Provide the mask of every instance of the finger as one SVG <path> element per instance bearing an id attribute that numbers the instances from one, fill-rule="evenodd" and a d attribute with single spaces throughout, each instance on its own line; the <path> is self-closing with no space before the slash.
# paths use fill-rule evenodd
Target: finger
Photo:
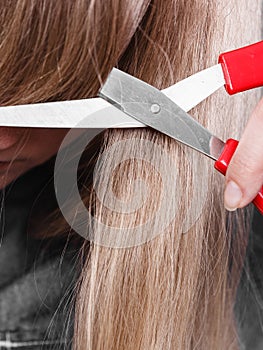
<path id="1" fill-rule="evenodd" d="M 263 99 L 261 99 L 251 116 L 239 143 L 236 151 L 232 158 L 226 174 L 226 186 L 224 199 L 225 201 L 225 207 L 229 210 L 234 210 L 237 208 L 242 208 L 254 199 L 261 188 L 263 181 Z"/>

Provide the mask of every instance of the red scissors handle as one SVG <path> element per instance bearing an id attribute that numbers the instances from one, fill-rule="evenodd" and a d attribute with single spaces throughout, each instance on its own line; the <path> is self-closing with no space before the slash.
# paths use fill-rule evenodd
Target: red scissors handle
<path id="1" fill-rule="evenodd" d="M 234 153 L 238 145 L 238 141 L 233 139 L 228 139 L 226 142 L 225 146 L 220 156 L 214 165 L 215 169 L 217 170 L 224 175 L 225 175 L 229 164 Z M 253 201 L 253 203 L 258 209 L 261 213 L 263 216 L 263 187 L 262 185 L 261 189 Z"/>
<path id="2" fill-rule="evenodd" d="M 251 45 L 232 51 L 224 53 L 219 56 L 219 63 L 221 63 L 226 83 L 225 87 L 227 91 L 230 95 L 243 91 L 258 87 L 263 86 L 263 41 L 259 42 Z"/>

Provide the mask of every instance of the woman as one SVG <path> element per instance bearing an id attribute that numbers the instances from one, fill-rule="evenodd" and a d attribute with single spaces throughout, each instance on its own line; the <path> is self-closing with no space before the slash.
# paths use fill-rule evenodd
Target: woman
<path id="1" fill-rule="evenodd" d="M 9 249 L 13 249 L 13 268 L 7 271 L 1 281 L 3 293 L 2 319 L 3 344 L 6 348 L 16 342 L 18 347 L 35 348 L 63 346 L 80 349 L 237 349 L 249 342 L 243 335 L 238 316 L 234 315 L 236 292 L 242 270 L 249 227 L 249 210 L 226 214 L 222 204 L 223 178 L 213 171 L 211 162 L 193 151 L 150 129 L 107 130 L 90 144 L 82 156 L 78 179 L 81 196 L 95 222 L 84 223 L 93 230 L 91 242 L 83 241 L 69 228 L 54 201 L 54 190 L 51 181 L 56 153 L 63 138 L 68 130 L 42 130 L 2 128 L 2 162 L 7 162 L 1 177 L 4 203 L 10 198 L 11 203 L 3 214 L 3 221 L 9 212 L 19 213 L 14 233 L 10 234 L 14 216 L 10 214 L 3 236 L 2 253 L 4 257 L 2 266 L 9 266 L 6 260 L 11 261 Z M 95 96 L 114 65 L 161 89 L 189 75 L 215 63 L 220 52 L 258 41 L 260 37 L 260 1 L 248 2 L 244 0 L 221 1 L 147 0 L 75 1 L 22 0 L 1 2 L 1 77 L 1 104 L 5 105 L 86 98 Z M 230 98 L 221 90 L 193 111 L 192 116 L 224 140 L 230 136 L 238 138 L 249 113 L 259 97 L 255 91 Z M 108 247 L 97 243 L 97 237 L 111 237 L 116 227 L 125 239 L 132 237 L 150 238 L 125 248 Z M 143 202 L 132 211 L 126 213 L 119 204 L 129 202 L 137 192 Z M 159 146 L 172 162 L 168 165 L 155 151 Z M 163 173 L 174 176 L 175 193 L 171 182 L 165 183 Z M 164 172 L 157 172 L 155 167 L 160 161 Z M 36 183 L 36 188 L 27 194 L 30 183 Z M 77 209 L 73 207 L 70 214 L 77 217 Z M 22 193 L 20 204 L 16 199 L 17 193 Z M 73 340 L 71 335 L 73 319 L 75 324 Z M 166 207 L 158 212 L 160 203 L 165 203 Z M 148 216 L 151 216 L 151 227 L 146 225 Z M 110 173 L 112 162 L 118 165 Z M 95 190 L 102 188 L 99 199 Z M 162 202 L 164 189 L 168 195 Z M 65 204 L 70 206 L 70 194 Z M 93 169 L 97 170 L 93 182 Z"/>

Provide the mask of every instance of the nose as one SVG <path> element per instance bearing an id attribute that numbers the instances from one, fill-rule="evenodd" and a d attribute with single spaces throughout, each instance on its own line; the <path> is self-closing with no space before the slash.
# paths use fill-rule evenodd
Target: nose
<path id="1" fill-rule="evenodd" d="M 20 131 L 19 128 L 5 127 L 0 127 L 0 151 L 2 151 L 10 148 L 17 143 L 22 133 L 22 127 Z"/>

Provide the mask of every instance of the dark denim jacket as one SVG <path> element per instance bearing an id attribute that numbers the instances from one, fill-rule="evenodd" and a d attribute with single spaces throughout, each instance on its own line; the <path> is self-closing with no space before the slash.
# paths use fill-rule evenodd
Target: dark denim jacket
<path id="1" fill-rule="evenodd" d="M 71 302 L 73 294 L 74 282 L 77 277 L 76 263 L 75 258 L 77 254 L 76 248 L 72 248 L 64 239 L 49 239 L 47 249 L 45 240 L 35 239 L 27 233 L 28 218 L 40 195 L 46 198 L 46 206 L 42 205 L 41 210 L 44 217 L 46 210 L 56 205 L 52 180 L 53 166 L 53 159 L 33 169 L 25 174 L 8 186 L 1 192 L 0 203 L 0 307 L 0 349 L 58 349 L 69 349 L 72 335 L 73 309 Z"/>

